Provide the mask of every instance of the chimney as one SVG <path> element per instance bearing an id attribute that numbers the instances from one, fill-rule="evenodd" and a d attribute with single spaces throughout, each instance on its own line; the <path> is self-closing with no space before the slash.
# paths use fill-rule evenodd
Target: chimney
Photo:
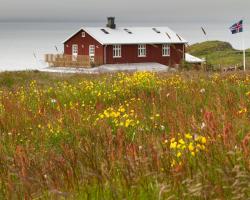
<path id="1" fill-rule="evenodd" d="M 108 22 L 106 26 L 112 29 L 115 29 L 116 27 L 115 21 L 115 17 L 109 17 L 107 18 Z"/>

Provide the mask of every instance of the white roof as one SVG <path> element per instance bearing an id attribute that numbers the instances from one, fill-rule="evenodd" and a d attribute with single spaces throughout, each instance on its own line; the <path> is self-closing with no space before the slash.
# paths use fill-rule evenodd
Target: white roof
<path id="1" fill-rule="evenodd" d="M 80 29 L 85 31 L 99 42 L 104 45 L 115 44 L 151 44 L 174 43 L 187 43 L 187 41 L 173 31 L 167 27 L 117 27 L 116 29 L 112 29 L 107 27 L 82 27 L 84 28 Z M 106 31 L 107 33 L 103 32 Z"/>
<path id="2" fill-rule="evenodd" d="M 203 59 L 201 59 L 190 54 L 186 53 L 185 56 L 185 61 L 189 63 L 202 63 L 206 61 Z"/>

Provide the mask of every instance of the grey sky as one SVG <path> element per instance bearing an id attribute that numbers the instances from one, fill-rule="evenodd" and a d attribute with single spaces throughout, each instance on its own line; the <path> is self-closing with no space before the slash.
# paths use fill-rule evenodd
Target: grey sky
<path id="1" fill-rule="evenodd" d="M 246 19 L 250 18 L 250 1 L 248 0 L 0 0 L 0 21 L 60 21 L 64 22 L 83 21 L 102 21 L 106 20 L 106 16 L 115 16 L 120 21 L 128 22 L 133 21 L 137 22 L 158 21 L 175 21 L 179 22 L 188 21 L 232 21 L 244 17 Z"/>

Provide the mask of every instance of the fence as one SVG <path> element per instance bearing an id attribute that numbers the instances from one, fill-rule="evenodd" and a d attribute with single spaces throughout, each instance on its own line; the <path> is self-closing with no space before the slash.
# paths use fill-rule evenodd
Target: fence
<path id="1" fill-rule="evenodd" d="M 87 55 L 80 55 L 76 56 L 61 54 L 45 54 L 45 62 L 47 62 L 48 63 L 50 67 L 85 67 L 85 68 L 97 66 L 103 64 L 103 59 L 104 58 L 95 56 L 94 61 L 91 61 L 90 57 Z"/>

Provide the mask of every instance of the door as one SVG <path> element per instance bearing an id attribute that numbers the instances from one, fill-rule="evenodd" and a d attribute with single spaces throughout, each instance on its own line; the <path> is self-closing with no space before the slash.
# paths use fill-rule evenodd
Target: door
<path id="1" fill-rule="evenodd" d="M 95 45 L 89 45 L 89 56 L 90 62 L 94 63 L 95 61 Z"/>
<path id="2" fill-rule="evenodd" d="M 72 59 L 73 61 L 77 61 L 78 51 L 78 45 L 77 44 L 73 44 L 72 47 Z"/>

